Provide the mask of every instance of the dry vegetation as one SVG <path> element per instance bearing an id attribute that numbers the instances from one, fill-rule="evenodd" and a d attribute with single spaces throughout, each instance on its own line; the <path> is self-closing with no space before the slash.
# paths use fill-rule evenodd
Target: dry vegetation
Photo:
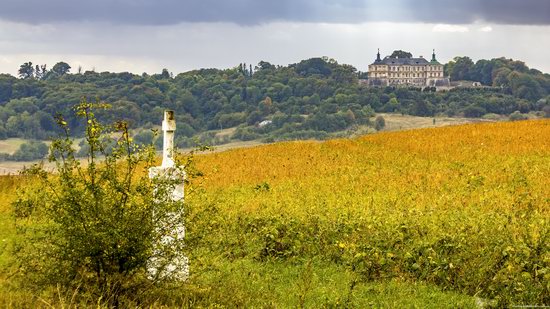
<path id="1" fill-rule="evenodd" d="M 550 292 L 550 177 L 550 122 L 546 120 L 509 123 L 479 124 L 377 134 L 351 140 L 334 140 L 322 143 L 312 142 L 281 143 L 248 149 L 240 149 L 204 156 L 198 162 L 206 177 L 204 183 L 205 193 L 190 196 L 189 202 L 202 209 L 213 209 L 208 223 L 200 228 L 213 231 L 200 242 L 211 246 L 216 243 L 228 258 L 238 259 L 252 255 L 259 259 L 276 259 L 289 260 L 314 257 L 345 266 L 357 273 L 364 282 L 395 278 L 433 283 L 443 288 L 497 300 L 504 304 L 548 304 Z"/>
<path id="2" fill-rule="evenodd" d="M 354 139 L 343 139 L 324 142 L 287 142 L 202 155 L 195 159 L 204 176 L 187 187 L 187 240 L 192 272 L 189 282 L 169 298 L 178 306 L 273 307 L 322 306 L 373 307 L 474 307 L 473 300 L 465 295 L 480 297 L 499 306 L 522 305 L 550 305 L 550 120 L 505 123 L 475 124 L 376 134 Z M 2 237 L 9 242 L 14 230 L 9 227 L 8 208 L 20 179 L 12 177 L 0 177 Z M 14 297 L 18 295 L 3 288 L 0 297 Z M 3 243 L 2 266 L 10 259 Z"/>

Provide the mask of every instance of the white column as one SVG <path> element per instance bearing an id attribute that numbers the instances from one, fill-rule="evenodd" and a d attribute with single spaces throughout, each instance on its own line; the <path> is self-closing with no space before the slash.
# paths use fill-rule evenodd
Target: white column
<path id="1" fill-rule="evenodd" d="M 174 111 L 168 110 L 164 112 L 164 120 L 162 121 L 163 141 L 163 158 L 161 167 L 174 167 L 174 162 L 173 158 L 174 152 L 174 133 L 176 129 L 176 124 L 174 115 Z"/>
<path id="2" fill-rule="evenodd" d="M 160 248 L 168 246 L 182 240 L 185 235 L 185 229 L 183 211 L 166 214 L 167 216 L 158 220 L 157 231 L 165 231 L 167 226 L 171 228 L 162 238 L 155 251 L 155 257 L 151 258 L 147 269 L 150 278 L 169 278 L 180 281 L 186 280 L 189 274 L 188 259 L 182 252 L 178 252 L 168 260 L 162 256 L 165 256 Z M 174 112 L 169 110 L 164 112 L 164 118 L 162 122 L 163 140 L 163 157 L 161 166 L 149 168 L 149 178 L 161 180 L 157 184 L 171 183 L 170 187 L 165 189 L 171 190 L 171 195 L 167 197 L 176 202 L 184 199 L 184 186 L 185 172 L 177 167 L 174 160 L 174 135 L 176 128 Z"/>

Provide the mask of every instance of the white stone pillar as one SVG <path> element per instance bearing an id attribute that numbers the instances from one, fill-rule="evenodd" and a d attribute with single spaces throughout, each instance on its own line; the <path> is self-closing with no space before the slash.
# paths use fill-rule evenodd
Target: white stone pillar
<path id="1" fill-rule="evenodd" d="M 185 229 L 183 212 L 178 213 L 170 213 L 164 218 L 158 221 L 157 231 L 163 231 L 163 236 L 154 253 L 154 257 L 149 260 L 148 271 L 150 278 L 171 279 L 182 281 L 187 279 L 189 274 L 188 259 L 182 252 L 178 252 L 167 260 L 164 256 L 161 248 L 165 248 L 183 239 L 185 235 Z M 174 135 L 176 128 L 175 116 L 173 111 L 168 110 L 164 112 L 164 118 L 162 122 L 163 140 L 163 157 L 161 166 L 149 168 L 149 177 L 152 179 L 159 179 L 159 184 L 166 185 L 171 185 L 167 189 L 172 191 L 168 198 L 175 202 L 182 201 L 184 197 L 184 187 L 185 171 L 177 167 L 174 160 Z M 165 232 L 168 226 L 170 230 Z"/>
<path id="2" fill-rule="evenodd" d="M 164 112 L 164 118 L 162 122 L 163 140 L 163 158 L 161 167 L 166 168 L 175 166 L 173 158 L 174 153 L 174 133 L 176 129 L 176 124 L 174 115 L 174 111 L 168 110 Z"/>

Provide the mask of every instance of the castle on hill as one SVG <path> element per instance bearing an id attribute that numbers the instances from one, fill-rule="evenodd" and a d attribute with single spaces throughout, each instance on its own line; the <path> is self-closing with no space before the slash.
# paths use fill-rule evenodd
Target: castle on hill
<path id="1" fill-rule="evenodd" d="M 431 62 L 421 56 L 418 58 L 406 57 L 400 58 L 387 56 L 381 59 L 379 49 L 378 51 L 376 61 L 368 66 L 368 85 L 377 87 L 394 86 L 398 86 L 437 87 L 450 87 L 450 82 L 449 78 L 444 76 L 443 69 L 443 65 L 438 62 L 435 53 L 435 49 L 433 52 Z"/>

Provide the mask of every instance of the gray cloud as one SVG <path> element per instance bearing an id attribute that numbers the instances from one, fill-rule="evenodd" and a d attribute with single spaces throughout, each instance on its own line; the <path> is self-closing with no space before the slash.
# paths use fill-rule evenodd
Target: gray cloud
<path id="1" fill-rule="evenodd" d="M 358 23 L 374 21 L 443 23 L 463 24 L 479 21 L 500 24 L 550 25 L 550 1 L 544 0 L 363 0 L 47 0 L 0 0 L 0 19 L 31 24 L 84 21 L 139 25 L 167 25 L 188 22 L 228 22 L 244 25 L 254 25 L 277 21 L 343 23 Z"/>

